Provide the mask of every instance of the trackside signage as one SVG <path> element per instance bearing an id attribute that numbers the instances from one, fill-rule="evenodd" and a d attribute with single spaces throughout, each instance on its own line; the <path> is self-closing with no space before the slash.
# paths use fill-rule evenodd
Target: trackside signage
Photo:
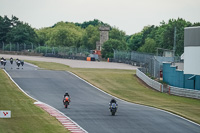
<path id="1" fill-rule="evenodd" d="M 0 118 L 11 118 L 11 111 L 5 110 L 0 110 Z"/>

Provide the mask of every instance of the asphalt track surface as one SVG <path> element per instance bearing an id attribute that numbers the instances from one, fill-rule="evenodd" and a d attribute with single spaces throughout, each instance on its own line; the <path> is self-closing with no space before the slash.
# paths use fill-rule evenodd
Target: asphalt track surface
<path id="1" fill-rule="evenodd" d="M 135 66 L 130 65 L 122 63 L 106 62 L 100 61 L 102 62 L 92 61 L 76 60 L 65 59 L 61 58 L 46 57 L 40 56 L 30 56 L 18 55 L 14 55 L 0 54 L 0 57 L 3 57 L 9 59 L 11 56 L 14 59 L 18 58 L 22 60 L 30 60 L 34 61 L 51 62 L 60 63 L 66 65 L 67 65 L 73 68 L 93 68 L 110 69 L 123 69 L 132 70 L 136 70 L 137 67 Z"/>
<path id="2" fill-rule="evenodd" d="M 84 129 L 90 133 L 162 133 L 200 133 L 200 126 L 184 119 L 166 112 L 153 108 L 145 106 L 134 104 L 120 100 L 117 100 L 119 105 L 118 112 L 117 110 L 116 116 L 112 116 L 108 109 L 108 103 L 112 97 L 104 93 L 93 87 L 77 77 L 70 73 L 65 71 L 61 71 L 39 70 L 37 68 L 27 65 L 27 64 L 19 69 L 16 69 L 16 64 L 13 64 L 12 69 L 10 63 L 7 61 L 6 70 L 18 85 L 27 93 L 34 98 L 40 101 L 48 104 L 52 106 L 62 112 L 69 117 L 78 124 Z M 71 97 L 71 102 L 69 108 L 65 109 L 62 103 L 62 99 L 64 94 L 67 89 Z"/>

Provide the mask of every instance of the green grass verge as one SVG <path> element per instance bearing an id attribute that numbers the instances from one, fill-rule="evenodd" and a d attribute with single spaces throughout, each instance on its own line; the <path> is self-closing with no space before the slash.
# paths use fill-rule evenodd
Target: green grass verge
<path id="1" fill-rule="evenodd" d="M 70 71 L 74 73 L 101 89 L 115 96 L 130 102 L 146 105 L 169 111 L 184 117 L 200 124 L 200 100 L 170 95 L 163 93 L 158 92 L 148 87 L 141 82 L 135 75 L 136 71 L 132 70 L 122 70 L 100 69 L 87 69 L 75 68 L 71 68 L 65 65 L 56 63 L 41 62 L 33 61 L 28 61 L 42 68 L 54 70 L 65 70 Z"/>
<path id="2" fill-rule="evenodd" d="M 19 90 L 16 85 L 12 82 L 2 69 L 0 69 L 0 110 L 11 110 L 11 118 L 0 118 L 0 133 L 58 133 L 69 132 L 65 127 L 60 124 L 57 120 L 39 107 L 33 104 L 35 102 Z"/>

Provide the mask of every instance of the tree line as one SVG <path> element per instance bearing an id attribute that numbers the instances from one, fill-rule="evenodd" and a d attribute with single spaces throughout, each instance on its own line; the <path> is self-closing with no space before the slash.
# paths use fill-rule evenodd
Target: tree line
<path id="1" fill-rule="evenodd" d="M 184 27 L 200 26 L 200 22 L 192 23 L 181 18 L 175 19 L 171 19 L 167 22 L 162 21 L 159 26 L 152 25 L 146 26 L 142 29 L 142 31 L 129 36 L 123 31 L 116 27 L 112 26 L 97 19 L 95 19 L 92 21 L 88 21 L 81 23 L 63 22 L 59 22 L 50 27 L 43 28 L 39 29 L 34 29 L 27 23 L 20 21 L 17 17 L 13 16 L 9 19 L 6 15 L 5 17 L 0 16 L 0 42 L 5 44 L 12 43 L 24 43 L 28 44 L 33 43 L 42 46 L 44 45 L 56 47 L 60 46 L 65 47 L 88 48 L 86 49 L 94 50 L 96 47 L 96 41 L 99 41 L 100 36 L 99 27 L 103 25 L 110 27 L 109 36 L 109 40 L 104 43 L 102 51 L 102 57 L 106 58 L 110 57 L 111 59 L 113 56 L 113 50 L 132 51 L 136 51 L 150 53 L 156 53 L 156 49 L 160 48 L 172 50 L 174 42 L 174 31 L 176 27 L 176 55 L 181 55 L 184 50 Z"/>

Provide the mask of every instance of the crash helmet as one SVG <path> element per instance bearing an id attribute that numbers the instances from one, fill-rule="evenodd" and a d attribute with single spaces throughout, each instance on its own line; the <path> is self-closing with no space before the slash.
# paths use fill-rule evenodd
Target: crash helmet
<path id="1" fill-rule="evenodd" d="M 65 95 L 69 95 L 69 94 L 66 90 Z"/>
<path id="2" fill-rule="evenodd" d="M 116 101 L 113 97 L 111 100 L 111 103 L 116 103 Z"/>

